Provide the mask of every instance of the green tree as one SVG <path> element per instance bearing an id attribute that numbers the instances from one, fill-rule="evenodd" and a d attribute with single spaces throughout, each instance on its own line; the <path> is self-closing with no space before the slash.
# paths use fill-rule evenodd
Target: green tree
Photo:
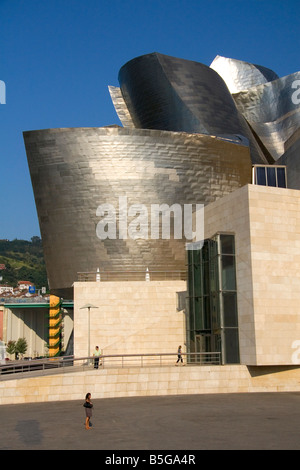
<path id="1" fill-rule="evenodd" d="M 2 284 L 5 284 L 16 287 L 19 280 L 26 280 L 30 281 L 39 289 L 42 287 L 48 287 L 48 283 L 43 251 L 42 240 L 37 236 L 32 236 L 31 241 L 15 239 L 11 241 L 7 240 L 0 240 L 0 264 L 5 264 L 5 269 L 0 273 L 3 278 Z"/>
<path id="2" fill-rule="evenodd" d="M 16 351 L 18 354 L 22 354 L 22 355 L 26 353 L 28 346 L 27 340 L 24 338 L 19 338 L 16 343 Z"/>
<path id="3" fill-rule="evenodd" d="M 11 340 L 7 342 L 6 352 L 9 354 L 15 354 L 16 350 L 16 341 Z"/>
<path id="4" fill-rule="evenodd" d="M 25 354 L 25 351 L 26 353 L 28 347 L 27 340 L 24 338 L 20 338 L 16 341 L 12 340 L 9 341 L 7 345 L 6 350 L 8 354 L 15 354 L 15 358 L 17 361 L 19 354 Z"/>

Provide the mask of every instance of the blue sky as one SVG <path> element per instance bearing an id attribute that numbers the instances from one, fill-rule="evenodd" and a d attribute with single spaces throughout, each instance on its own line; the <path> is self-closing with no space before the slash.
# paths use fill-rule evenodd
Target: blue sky
<path id="1" fill-rule="evenodd" d="M 133 58 L 146 53 L 156 52 L 200 62 L 209 66 L 217 54 L 256 63 L 272 69 L 281 77 L 300 70 L 300 0 L 292 0 L 92 0 L 0 0 L 0 79 L 6 83 L 6 104 L 0 104 L 0 168 L 1 200 L 0 239 L 28 239 L 40 233 L 22 133 L 27 130 L 62 127 L 84 127 L 120 124 L 109 96 L 107 85 L 118 85 L 118 72 L 122 65 Z"/>

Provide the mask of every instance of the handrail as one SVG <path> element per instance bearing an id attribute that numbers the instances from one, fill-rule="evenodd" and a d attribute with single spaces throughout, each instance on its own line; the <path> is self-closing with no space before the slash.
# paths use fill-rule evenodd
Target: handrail
<path id="1" fill-rule="evenodd" d="M 12 361 L 13 363 L 0 364 L 0 379 L 13 378 L 18 378 L 30 372 L 35 372 L 42 375 L 46 373 L 65 372 L 69 372 L 74 369 L 85 370 L 95 366 L 94 356 L 76 358 L 73 356 L 60 356 L 46 359 L 26 360 L 22 360 Z M 99 368 L 114 368 L 137 367 L 162 366 L 168 366 L 176 364 L 178 356 L 176 353 L 148 353 L 140 354 L 119 354 L 103 355 L 99 357 Z M 221 365 L 221 352 L 207 352 L 205 353 L 181 353 L 184 365 Z"/>
<path id="2" fill-rule="evenodd" d="M 61 356 L 59 357 L 24 360 L 17 360 L 5 362 L 4 364 L 0 364 L 0 379 L 4 375 L 8 374 L 21 373 L 25 373 L 35 371 L 44 371 L 50 369 L 61 367 L 65 361 L 65 364 L 73 362 L 75 356 Z"/>
<path id="3" fill-rule="evenodd" d="M 187 280 L 187 274 L 186 270 L 153 270 L 151 269 L 147 270 L 143 269 L 129 270 L 116 270 L 112 269 L 110 270 L 103 270 L 96 272 L 95 271 L 89 272 L 78 272 L 77 277 L 79 282 L 86 282 L 97 281 L 102 282 L 115 280 L 137 281 L 141 281 L 166 280 Z"/>

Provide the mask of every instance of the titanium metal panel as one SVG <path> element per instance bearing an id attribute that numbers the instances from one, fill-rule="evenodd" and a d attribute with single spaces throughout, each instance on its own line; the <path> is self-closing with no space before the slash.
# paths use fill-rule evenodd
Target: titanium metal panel
<path id="1" fill-rule="evenodd" d="M 200 63 L 176 58 L 156 53 L 152 53 L 131 60 L 120 69 L 119 80 L 123 98 L 136 128 L 165 130 L 178 132 L 199 133 L 211 135 L 241 135 L 249 139 L 252 163 L 267 163 L 266 158 L 257 143 L 244 118 L 238 111 L 234 101 L 223 79 L 212 68 Z"/>
<path id="2" fill-rule="evenodd" d="M 295 90 L 295 84 L 300 83 L 300 72 L 295 73 L 287 76 L 249 89 L 233 95 L 234 99 L 239 110 L 252 128 L 272 155 L 275 161 L 283 155 L 285 142 L 296 132 L 300 125 L 300 113 L 299 98 L 295 99 L 295 93 L 297 93 L 297 87 Z"/>
<path id="3" fill-rule="evenodd" d="M 186 270 L 185 240 L 139 239 L 112 239 L 100 240 L 95 233 L 100 218 L 96 215 L 97 206 L 108 202 L 118 209 L 118 197 L 127 196 L 129 206 L 136 203 L 145 204 L 148 209 L 151 204 L 207 204 L 251 182 L 251 164 L 249 148 L 229 140 L 197 134 L 179 133 L 154 130 L 145 130 L 116 127 L 99 128 L 80 128 L 52 129 L 24 132 L 24 138 L 43 242 L 44 254 L 51 291 L 59 295 L 77 280 L 77 273 L 107 269 L 129 269 Z"/>
<path id="4" fill-rule="evenodd" d="M 117 114 L 123 126 L 126 127 L 134 128 L 135 127 L 132 121 L 132 119 L 123 98 L 121 91 L 119 87 L 109 86 L 108 89 Z"/>
<path id="5" fill-rule="evenodd" d="M 211 64 L 210 67 L 218 73 L 222 77 L 231 93 L 233 94 L 253 87 L 262 84 L 278 79 L 278 75 L 273 71 L 265 67 L 247 62 L 230 58 L 223 57 L 218 55 Z"/>

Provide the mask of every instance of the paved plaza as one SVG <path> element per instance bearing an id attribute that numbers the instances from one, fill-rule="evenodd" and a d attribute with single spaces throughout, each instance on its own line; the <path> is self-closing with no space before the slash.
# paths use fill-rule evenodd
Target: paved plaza
<path id="1" fill-rule="evenodd" d="M 79 401 L 10 405 L 0 405 L 0 450 L 102 450 L 113 451 L 136 450 L 195 450 L 233 449 L 254 450 L 300 449 L 300 393 L 292 393 L 227 394 L 176 396 L 99 399 L 93 401 L 94 406 L 91 430 L 86 430 L 84 426 L 85 419 L 83 401 Z"/>

